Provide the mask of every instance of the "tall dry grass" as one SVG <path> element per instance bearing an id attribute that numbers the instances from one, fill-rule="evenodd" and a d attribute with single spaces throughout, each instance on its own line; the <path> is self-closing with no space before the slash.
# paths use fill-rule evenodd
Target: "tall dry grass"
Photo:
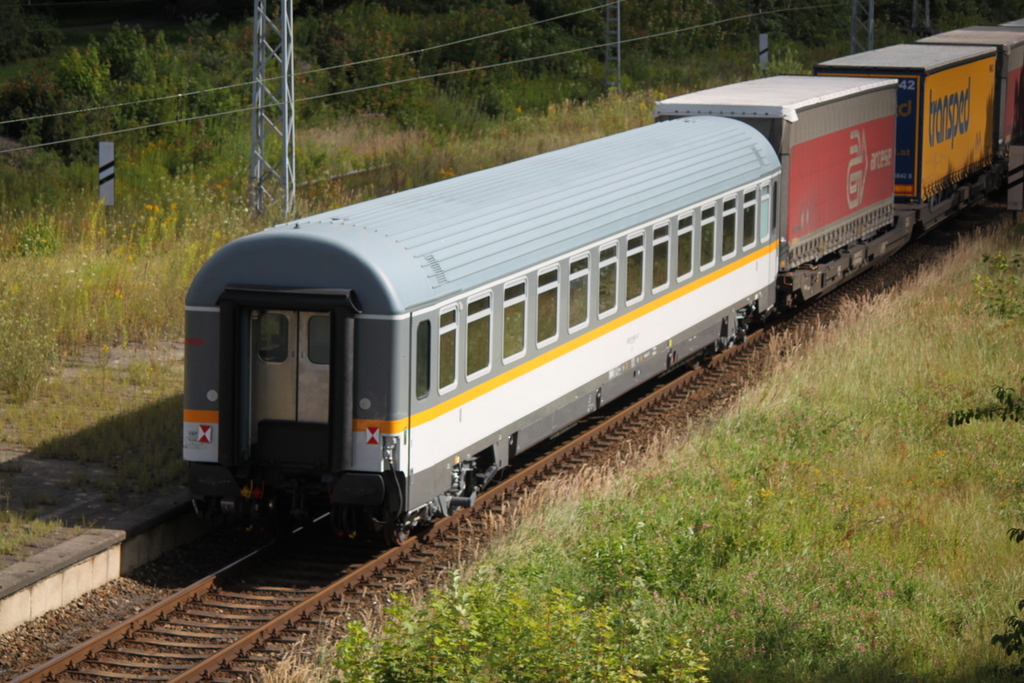
<path id="1" fill-rule="evenodd" d="M 667 447 L 623 454 L 627 472 L 595 471 L 580 485 L 553 484 L 542 489 L 505 541 L 488 550 L 473 569 L 473 584 L 481 591 L 514 589 L 539 601 L 553 588 L 577 597 L 581 605 L 613 609 L 624 630 L 642 623 L 648 647 L 658 650 L 683 637 L 710 657 L 711 680 L 944 681 L 1005 680 L 1010 662 L 990 641 L 1020 600 L 1024 576 L 1020 548 L 1005 537 L 1009 526 L 1022 527 L 1024 475 L 1020 462 L 1024 423 L 983 420 L 953 428 L 947 421 L 950 411 L 993 402 L 992 384 L 1017 386 L 1024 374 L 1024 321 L 994 317 L 985 311 L 974 278 L 986 272 L 983 254 L 1024 252 L 1019 229 L 964 241 L 945 262 L 921 274 L 909 288 L 848 304 L 837 321 L 789 344 L 764 381 L 747 391 L 728 415 L 683 441 L 670 424 L 660 438 Z M 337 675 L 328 662 L 330 651 L 321 651 L 314 666 L 294 661 L 273 680 L 325 680 Z M 347 672 L 355 680 L 374 680 L 370 658 L 366 667 Z"/>

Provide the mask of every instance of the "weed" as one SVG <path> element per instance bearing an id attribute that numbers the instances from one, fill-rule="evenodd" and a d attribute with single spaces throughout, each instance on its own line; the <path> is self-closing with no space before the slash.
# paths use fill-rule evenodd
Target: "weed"
<path id="1" fill-rule="evenodd" d="M 388 610 L 380 634 L 373 634 L 360 622 L 349 623 L 347 636 L 337 645 L 334 665 L 341 670 L 347 683 L 401 680 L 412 682 L 467 680 L 514 680 L 526 683 L 558 680 L 659 681 L 704 682 L 707 658 L 690 647 L 684 637 L 675 636 L 664 648 L 648 648 L 649 626 L 645 621 L 625 619 L 609 607 L 589 605 L 574 595 L 555 588 L 541 596 L 528 596 L 518 591 L 511 582 L 478 581 L 466 586 L 457 577 L 445 592 L 434 591 L 420 608 L 398 595 Z M 447 624 L 445 629 L 436 629 L 433 624 Z"/>
<path id="2" fill-rule="evenodd" d="M 1024 399 L 1019 391 L 1011 387 L 1007 387 L 997 384 L 992 388 L 997 404 L 982 407 L 955 411 L 951 412 L 947 420 L 950 426 L 966 425 L 975 420 L 999 418 L 1003 421 L 1010 420 L 1017 422 L 1024 421 Z M 1022 379 L 1022 387 L 1024 387 L 1024 379 Z"/>
<path id="3" fill-rule="evenodd" d="M 32 308 L 23 308 L 2 296 L 6 293 L 0 287 L 0 392 L 7 393 L 14 402 L 23 402 L 28 399 L 58 359 L 58 348 L 50 320 Z"/>
<path id="4" fill-rule="evenodd" d="M 985 255 L 982 260 L 989 265 L 987 274 L 975 275 L 974 286 L 984 310 L 997 317 L 1011 319 L 1024 316 L 1024 280 L 1021 275 L 1024 271 L 1024 254 L 1018 254 L 1008 257 L 1001 252 L 991 255 Z"/>
<path id="5" fill-rule="evenodd" d="M 57 520 L 42 520 L 32 519 L 31 515 L 15 513 L 5 509 L 0 511 L 0 555 L 19 555 L 26 546 L 55 531 L 61 526 Z"/>
<path id="6" fill-rule="evenodd" d="M 935 680 L 998 679 L 999 654 L 987 645 L 1002 619 L 1000 605 L 1013 603 L 1019 587 L 1019 558 L 983 531 L 1019 517 L 1021 422 L 977 421 L 968 429 L 945 429 L 949 401 L 985 397 L 995 377 L 1024 374 L 1021 327 L 961 305 L 973 292 L 972 273 L 988 266 L 980 256 L 994 245 L 1019 249 L 1019 241 L 1000 237 L 962 247 L 943 267 L 921 275 L 915 289 L 849 305 L 833 325 L 799 341 L 805 353 L 787 355 L 762 385 L 749 391 L 732 414 L 671 451 L 640 454 L 641 466 L 605 485 L 558 492 L 557 503 L 539 506 L 502 544 L 491 549 L 476 569 L 485 586 L 493 575 L 515 584 L 532 602 L 554 587 L 578 596 L 587 605 L 651 624 L 649 647 L 665 647 L 670 634 L 685 632 L 710 659 L 710 675 L 717 680 Z M 916 330 L 914 346 L 902 342 L 907 328 Z"/>
<path id="7" fill-rule="evenodd" d="M 56 251 L 60 245 L 59 239 L 53 226 L 44 220 L 26 223 L 18 232 L 15 253 L 19 256 L 25 256 L 50 253 Z"/>
<path id="8" fill-rule="evenodd" d="M 45 493 L 34 487 L 28 487 L 21 491 L 21 496 L 22 504 L 25 509 L 34 509 L 40 506 L 51 506 L 56 504 L 57 500 L 53 494 Z"/>

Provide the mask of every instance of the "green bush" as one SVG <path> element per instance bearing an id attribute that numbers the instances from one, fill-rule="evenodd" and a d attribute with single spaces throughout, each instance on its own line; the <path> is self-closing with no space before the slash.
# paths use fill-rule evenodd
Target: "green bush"
<path id="1" fill-rule="evenodd" d="M 16 310 L 5 301 L 0 290 L 0 393 L 6 393 L 14 402 L 22 402 L 28 399 L 35 389 L 58 360 L 58 346 L 50 322 L 31 310 Z"/>
<path id="2" fill-rule="evenodd" d="M 52 224 L 45 221 L 28 221 L 17 232 L 17 242 L 15 246 L 15 253 L 19 256 L 27 256 L 33 254 L 41 254 L 55 251 L 60 245 L 60 240 Z"/>
<path id="3" fill-rule="evenodd" d="M 26 11 L 20 0 L 4 3 L 3 20 L 0 24 L 0 64 L 9 64 L 25 58 L 45 56 L 61 43 L 63 38 L 54 21 L 48 16 L 34 12 Z"/>
<path id="4" fill-rule="evenodd" d="M 683 683 L 708 680 L 700 673 L 706 670 L 707 657 L 693 650 L 681 636 L 655 643 L 647 622 L 630 619 L 606 607 L 587 605 L 583 598 L 555 588 L 538 600 L 529 599 L 509 582 L 476 581 L 467 585 L 456 579 L 448 592 L 434 592 L 420 609 L 402 597 L 388 608 L 380 634 L 372 634 L 362 622 L 350 622 L 346 637 L 337 645 L 334 666 L 341 671 L 344 683 L 371 683 L 401 681 L 407 683 L 490 682 L 526 683 L 604 681 L 622 683 L 638 681 Z"/>
<path id="5" fill-rule="evenodd" d="M 60 60 L 54 78 L 56 86 L 67 97 L 81 100 L 86 104 L 101 102 L 111 77 L 109 65 L 101 60 L 98 50 L 91 45 L 81 53 L 74 47 Z"/>
<path id="6" fill-rule="evenodd" d="M 1014 319 L 1024 316 L 1024 254 L 1018 254 L 1008 257 L 1001 253 L 984 256 L 983 260 L 988 266 L 989 274 L 974 276 L 974 288 L 981 301 L 982 308 L 994 316 L 1007 319 Z"/>

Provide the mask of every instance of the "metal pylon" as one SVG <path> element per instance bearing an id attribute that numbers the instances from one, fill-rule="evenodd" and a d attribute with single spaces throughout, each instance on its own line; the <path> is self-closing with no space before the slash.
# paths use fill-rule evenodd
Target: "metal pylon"
<path id="1" fill-rule="evenodd" d="M 258 215 L 275 202 L 280 203 L 283 217 L 287 219 L 293 211 L 295 195 L 294 63 L 293 50 L 292 0 L 254 0 L 252 114 L 250 172 L 250 208 Z M 276 21 L 271 18 L 270 2 L 279 3 L 279 16 Z"/>
<path id="2" fill-rule="evenodd" d="M 932 31 L 930 17 L 930 0 L 912 0 L 912 21 L 911 30 L 918 33 L 931 34 Z"/>
<path id="3" fill-rule="evenodd" d="M 850 37 L 850 54 L 855 54 L 864 51 L 873 49 L 874 0 L 852 0 L 852 13 Z"/>
<path id="4" fill-rule="evenodd" d="M 620 17 L 620 0 L 615 0 L 606 4 L 605 78 L 605 84 L 606 90 L 614 88 L 617 92 L 621 92 L 621 71 L 620 52 L 621 40 Z"/>

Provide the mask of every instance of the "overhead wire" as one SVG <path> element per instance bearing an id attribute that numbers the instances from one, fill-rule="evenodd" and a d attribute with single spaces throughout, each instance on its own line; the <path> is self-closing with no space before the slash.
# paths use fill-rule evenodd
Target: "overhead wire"
<path id="1" fill-rule="evenodd" d="M 86 5 L 117 4 L 148 4 L 153 5 L 158 4 L 153 0 L 77 0 L 79 1 L 59 2 L 31 2 L 30 4 L 18 3 L 0 3 L 0 9 L 20 8 L 25 9 L 34 9 L 42 7 L 66 7 Z"/>
<path id="2" fill-rule="evenodd" d="M 613 3 L 610 2 L 575 11 L 565 14 L 457 40 L 442 44 L 395 54 L 387 55 L 297 72 L 295 76 L 302 76 L 407 56 L 411 56 L 456 45 L 531 27 L 603 8 Z M 242 87 L 252 86 L 256 81 L 248 81 L 209 88 L 125 102 L 32 116 L 0 121 L 0 125 L 25 122 L 55 117 L 86 113 L 103 110 L 178 99 Z M 281 75 L 265 79 L 266 83 L 280 80 Z"/>
<path id="3" fill-rule="evenodd" d="M 548 54 L 430 74 L 424 74 L 382 83 L 356 87 L 334 92 L 293 99 L 294 104 L 396 85 L 518 64 L 603 48 L 609 45 L 636 42 L 685 32 L 755 17 L 797 11 L 835 7 L 846 3 L 834 2 L 793 8 L 785 8 L 730 17 L 700 24 L 633 38 L 566 50 Z M 248 106 L 242 108 L 129 127 L 121 129 L 60 140 L 0 150 L 0 154 L 5 154 L 138 131 L 179 123 L 186 123 L 235 114 L 251 112 L 254 107 Z M 268 104 L 263 108 L 271 108 L 280 104 Z"/>

